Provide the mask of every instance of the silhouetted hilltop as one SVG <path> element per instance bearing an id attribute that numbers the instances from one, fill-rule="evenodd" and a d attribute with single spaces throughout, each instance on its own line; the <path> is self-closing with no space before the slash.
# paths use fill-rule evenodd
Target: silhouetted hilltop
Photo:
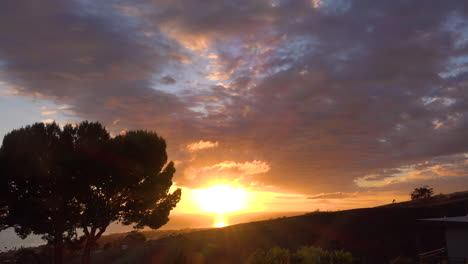
<path id="1" fill-rule="evenodd" d="M 439 227 L 428 226 L 416 220 L 423 218 L 464 215 L 468 213 L 468 191 L 446 195 L 439 195 L 427 200 L 398 203 L 372 208 L 358 209 L 334 212 L 316 212 L 298 216 L 246 223 L 218 229 L 213 229 L 168 237 L 161 239 L 147 242 L 138 246 L 124 250 L 99 253 L 95 259 L 96 263 L 110 262 L 115 263 L 197 263 L 203 259 L 202 263 L 243 263 L 249 254 L 259 248 L 269 248 L 275 246 L 285 247 L 294 250 L 305 245 L 313 245 L 322 247 L 326 249 L 344 249 L 352 252 L 356 263 L 386 263 L 399 256 L 406 256 L 416 258 L 419 253 L 442 247 L 444 243 L 443 230 Z"/>
<path id="2" fill-rule="evenodd" d="M 439 194 L 426 199 L 417 200 L 411 201 L 412 200 L 403 202 L 384 205 L 379 207 L 394 208 L 404 208 L 425 207 L 429 207 L 452 206 L 458 206 L 463 203 L 463 201 L 468 202 L 468 191 L 464 191 L 462 192 L 457 192 L 449 194 Z"/>

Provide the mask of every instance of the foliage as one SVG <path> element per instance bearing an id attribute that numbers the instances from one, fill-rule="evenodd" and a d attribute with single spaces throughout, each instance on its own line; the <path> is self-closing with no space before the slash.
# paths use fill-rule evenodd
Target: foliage
<path id="1" fill-rule="evenodd" d="M 15 263 L 20 264 L 44 264 L 48 263 L 47 257 L 43 255 L 45 254 L 37 253 L 34 249 L 23 248 L 14 253 Z"/>
<path id="2" fill-rule="evenodd" d="M 295 260 L 297 260 L 297 263 L 306 264 L 322 264 L 325 260 L 327 257 L 327 251 L 323 250 L 322 248 L 310 246 L 299 248 L 294 256 Z"/>
<path id="3" fill-rule="evenodd" d="M 407 257 L 400 256 L 390 261 L 390 264 L 413 264 L 415 263 L 412 259 Z"/>
<path id="4" fill-rule="evenodd" d="M 4 136 L 3 143 L 0 149 L 1 174 L 0 179 L 0 199 L 1 203 L 0 228 L 13 227 L 16 233 L 23 238 L 32 233 L 42 235 L 45 240 L 56 247 L 55 262 L 60 264 L 62 257 L 62 249 L 63 241 L 75 237 L 75 221 L 79 215 L 79 206 L 74 196 L 73 191 L 78 182 L 77 178 L 71 177 L 71 169 L 73 162 L 73 130 L 72 126 L 65 126 L 62 130 L 56 123 L 50 124 L 36 123 L 36 124 L 12 131 Z"/>
<path id="5" fill-rule="evenodd" d="M 272 248 L 267 251 L 259 249 L 252 253 L 247 260 L 247 264 L 281 264 L 290 263 L 293 259 L 293 263 L 302 264 L 352 264 L 352 257 L 351 253 L 342 250 L 328 251 L 318 247 L 310 246 L 306 246 L 297 250 L 295 254 L 290 254 L 289 250 L 277 247 Z"/>
<path id="6" fill-rule="evenodd" d="M 260 249 L 256 251 L 250 255 L 247 261 L 247 264 L 289 264 L 290 262 L 290 253 L 288 249 L 286 249 L 278 247 L 274 247 L 266 251 Z"/>
<path id="7" fill-rule="evenodd" d="M 113 138 L 100 123 L 83 122 L 75 126 L 67 125 L 62 129 L 55 123 L 49 124 L 37 123 L 11 132 L 5 135 L 0 154 L 0 228 L 14 227 L 18 236 L 25 237 L 31 233 L 40 234 L 56 248 L 56 263 L 61 263 L 63 242 L 76 238 L 76 228 L 83 228 L 85 242 L 83 258 L 84 263 L 90 263 L 90 251 L 95 245 L 98 238 L 103 234 L 110 223 L 119 222 L 139 228 L 145 227 L 158 228 L 166 223 L 170 212 L 180 200 L 181 193 L 180 189 L 169 193 L 175 168 L 172 162 L 167 163 L 166 142 L 155 133 L 147 131 L 131 131 Z"/>
<path id="8" fill-rule="evenodd" d="M 146 241 L 146 238 L 144 234 L 140 232 L 135 231 L 131 231 L 128 235 L 125 236 L 124 241 L 126 243 L 130 244 L 142 242 Z"/>
<path id="9" fill-rule="evenodd" d="M 300 248 L 295 254 L 294 257 L 297 261 L 297 263 L 304 264 L 333 264 L 337 263 L 344 264 L 348 264 L 352 263 L 352 257 L 351 253 L 341 250 L 328 251 L 318 247 L 310 246 Z"/>
<path id="10" fill-rule="evenodd" d="M 104 250 L 108 250 L 112 248 L 112 244 L 108 242 L 109 243 L 105 243 L 102 248 Z"/>
<path id="11" fill-rule="evenodd" d="M 147 226 L 154 229 L 158 228 L 167 223 L 169 213 L 176 205 L 180 199 L 181 193 L 179 189 L 171 194 L 168 189 L 172 186 L 172 178 L 175 171 L 173 162 L 167 163 L 166 142 L 154 132 L 142 131 L 131 131 L 110 139 L 104 128 L 97 123 L 84 123 L 79 126 L 77 133 L 82 140 L 78 140 L 77 145 L 79 152 L 84 173 L 80 177 L 88 183 L 80 192 L 78 199 L 83 207 L 80 224 L 87 238 L 84 257 L 89 259 L 89 251 L 110 223 L 118 221 L 126 225 L 133 225 L 138 229 Z M 85 264 L 90 260 L 83 260 Z"/>
<path id="12" fill-rule="evenodd" d="M 331 264 L 335 263 L 346 264 L 351 264 L 353 260 L 352 258 L 352 254 L 343 250 L 335 250 L 337 251 L 333 251 L 329 252 L 329 263 Z"/>
<path id="13" fill-rule="evenodd" d="M 418 188 L 415 188 L 413 192 L 409 195 L 411 195 L 411 200 L 418 200 L 430 198 L 433 194 L 433 189 L 426 185 L 423 186 Z"/>

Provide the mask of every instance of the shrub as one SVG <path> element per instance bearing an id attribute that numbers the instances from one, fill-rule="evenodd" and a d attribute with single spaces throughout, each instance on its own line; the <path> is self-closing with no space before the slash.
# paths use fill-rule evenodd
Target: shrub
<path id="1" fill-rule="evenodd" d="M 131 244 L 135 243 L 142 242 L 146 241 L 146 236 L 142 233 L 135 231 L 131 231 L 124 239 L 126 242 Z"/>
<path id="2" fill-rule="evenodd" d="M 25 248 L 23 248 L 14 253 L 15 260 L 17 264 L 44 264 L 49 262 L 47 257 L 42 254 L 38 253 L 33 249 Z"/>
<path id="3" fill-rule="evenodd" d="M 266 254 L 264 250 L 258 249 L 252 253 L 248 258 L 246 263 L 249 264 L 265 264 L 265 256 Z"/>
<path id="4" fill-rule="evenodd" d="M 407 257 L 400 256 L 390 261 L 390 264 L 413 264 L 415 263 L 412 259 Z"/>
<path id="5" fill-rule="evenodd" d="M 253 253 L 250 255 L 247 261 L 247 264 L 289 264 L 290 262 L 290 253 L 288 249 L 284 249 L 279 247 L 275 247 L 266 251 L 259 249 L 258 249 Z"/>
<path id="6" fill-rule="evenodd" d="M 103 250 L 108 250 L 112 248 L 112 244 L 109 242 L 105 243 L 103 246 Z"/>
<path id="7" fill-rule="evenodd" d="M 317 247 L 310 246 L 306 246 L 301 248 L 296 252 L 294 257 L 297 262 L 297 263 L 306 264 L 322 264 L 327 256 L 327 252 L 321 248 Z"/>
<path id="8" fill-rule="evenodd" d="M 318 247 L 310 246 L 306 246 L 297 250 L 296 253 L 291 256 L 289 250 L 277 247 L 272 248 L 267 251 L 259 249 L 252 253 L 249 257 L 246 263 L 249 264 L 287 264 L 291 263 L 291 258 L 295 264 L 351 264 L 353 260 L 351 252 L 340 250 L 328 251 Z"/>
<path id="9" fill-rule="evenodd" d="M 343 250 L 336 250 L 338 251 L 333 251 L 329 252 L 329 258 L 330 264 L 338 264 L 336 263 L 343 264 L 351 264 L 352 262 L 352 254 Z"/>

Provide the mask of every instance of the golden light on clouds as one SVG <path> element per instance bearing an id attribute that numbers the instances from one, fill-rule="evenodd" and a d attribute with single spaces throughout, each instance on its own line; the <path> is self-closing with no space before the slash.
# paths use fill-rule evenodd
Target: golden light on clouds
<path id="1" fill-rule="evenodd" d="M 199 142 L 195 142 L 187 145 L 187 149 L 192 152 L 204 149 L 217 147 L 220 144 L 217 142 L 206 141 L 200 140 Z"/>
<path id="2" fill-rule="evenodd" d="M 177 41 L 181 45 L 185 48 L 191 51 L 198 52 L 209 49 L 211 39 L 209 36 L 200 34 L 191 34 L 188 32 L 177 30 L 174 24 L 170 24 L 161 26 L 161 31 L 171 38 Z"/>
<path id="3" fill-rule="evenodd" d="M 40 114 L 43 115 L 52 115 L 57 114 L 57 111 L 53 110 L 48 110 L 50 111 L 44 111 Z"/>
<path id="4" fill-rule="evenodd" d="M 250 162 L 239 163 L 231 161 L 225 161 L 214 165 L 209 168 L 212 169 L 216 169 L 220 170 L 227 169 L 237 169 L 242 172 L 246 174 L 254 174 L 265 173 L 269 171 L 270 167 L 266 162 L 258 160 L 254 160 Z"/>
<path id="5" fill-rule="evenodd" d="M 41 121 L 41 122 L 46 123 L 51 123 L 55 121 L 52 119 L 44 119 L 42 120 Z"/>

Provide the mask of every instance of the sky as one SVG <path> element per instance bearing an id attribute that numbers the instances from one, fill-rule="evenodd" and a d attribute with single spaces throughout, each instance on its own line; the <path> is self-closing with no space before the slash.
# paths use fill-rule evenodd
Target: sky
<path id="1" fill-rule="evenodd" d="M 243 211 L 297 211 L 332 210 L 372 206 L 409 199 L 409 193 L 415 188 L 426 184 L 443 193 L 468 190 L 468 7 L 463 0 L 391 0 L 250 0 L 69 0 L 1 0 L 0 9 L 0 138 L 10 130 L 35 122 L 75 123 L 83 120 L 100 121 L 115 135 L 136 129 L 154 130 L 167 140 L 169 158 L 176 164 L 175 185 L 183 189 L 183 197 L 176 211 L 193 213 L 204 209 L 197 202 L 197 190 L 216 185 L 228 185 L 246 192 Z"/>

